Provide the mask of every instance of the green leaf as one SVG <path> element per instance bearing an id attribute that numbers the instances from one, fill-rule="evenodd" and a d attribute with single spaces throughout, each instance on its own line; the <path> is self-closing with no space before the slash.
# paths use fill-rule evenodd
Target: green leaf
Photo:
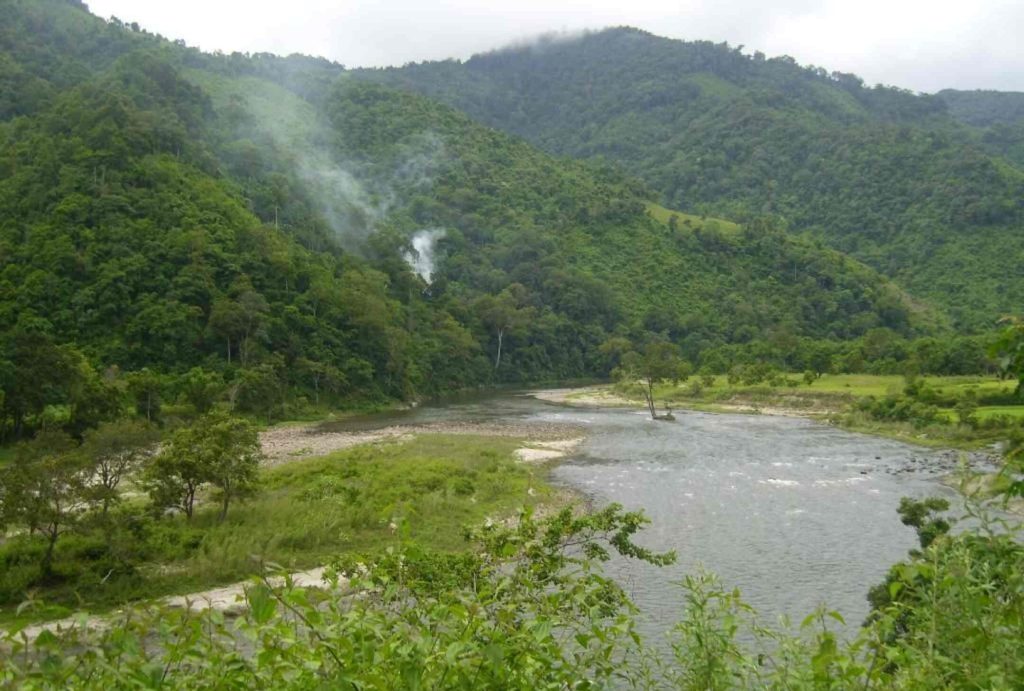
<path id="1" fill-rule="evenodd" d="M 252 618 L 257 624 L 265 624 L 271 620 L 275 613 L 277 604 L 270 591 L 264 584 L 259 584 L 252 587 L 247 590 L 247 597 Z"/>

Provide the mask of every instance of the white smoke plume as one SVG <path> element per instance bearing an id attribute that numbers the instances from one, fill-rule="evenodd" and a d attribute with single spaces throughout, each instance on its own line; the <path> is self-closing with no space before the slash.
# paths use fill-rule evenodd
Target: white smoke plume
<path id="1" fill-rule="evenodd" d="M 371 194 L 360 180 L 349 170 L 319 153 L 313 154 L 299 152 L 298 170 L 308 194 L 317 202 L 324 217 L 342 245 L 351 251 L 356 251 L 386 215 L 394 200 L 392 191 L 388 188 L 384 194 Z"/>
<path id="2" fill-rule="evenodd" d="M 432 281 L 436 268 L 435 261 L 436 243 L 447 234 L 444 228 L 430 228 L 417 231 L 411 238 L 412 251 L 406 252 L 403 257 L 413 270 L 429 285 Z"/>
<path id="3" fill-rule="evenodd" d="M 431 131 L 415 134 L 398 143 L 396 154 L 385 162 L 358 162 L 341 160 L 330 152 L 329 141 L 344 134 L 343 128 L 339 132 L 319 115 L 311 105 L 281 89 L 267 94 L 260 92 L 242 92 L 236 95 L 243 99 L 252 118 L 243 124 L 250 130 L 238 133 L 239 137 L 269 138 L 283 155 L 292 162 L 307 195 L 315 204 L 341 246 L 351 252 L 362 254 L 366 242 L 405 195 L 428 190 L 447 158 L 443 139 Z"/>

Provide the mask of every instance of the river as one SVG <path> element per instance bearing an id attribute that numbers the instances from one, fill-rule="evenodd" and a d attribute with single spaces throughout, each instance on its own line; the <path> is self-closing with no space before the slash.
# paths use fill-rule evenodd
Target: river
<path id="1" fill-rule="evenodd" d="M 569 407 L 548 403 L 526 395 L 507 394 L 461 399 L 411 410 L 351 420 L 334 427 L 366 430 L 376 425 L 511 421 L 517 424 L 568 423 L 585 427 L 588 436 L 578 451 L 552 469 L 552 481 L 582 493 L 599 505 L 615 501 L 630 509 L 643 509 L 653 521 L 638 541 L 657 550 L 675 549 L 679 558 L 675 566 L 659 568 L 623 559 L 612 560 L 608 570 L 630 593 L 642 612 L 644 628 L 665 631 L 682 616 L 682 593 L 676 582 L 701 567 L 718 574 L 727 587 L 738 587 L 767 622 L 785 614 L 797 623 L 822 602 L 840 613 L 855 627 L 867 615 L 866 591 L 917 543 L 913 530 L 901 524 L 896 511 L 901 496 L 957 495 L 937 481 L 944 470 L 936 452 L 877 437 L 847 432 L 810 420 L 778 416 L 719 414 L 677 411 L 675 422 L 654 422 L 642 411 Z"/>

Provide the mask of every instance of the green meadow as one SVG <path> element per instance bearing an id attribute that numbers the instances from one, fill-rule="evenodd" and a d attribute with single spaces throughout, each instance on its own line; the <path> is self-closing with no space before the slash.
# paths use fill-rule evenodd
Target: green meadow
<path id="1" fill-rule="evenodd" d="M 33 592 L 40 605 L 34 610 L 14 612 L 23 599 L 25 584 L 38 577 L 38 543 L 14 538 L 0 547 L 0 621 L 61 617 L 85 604 L 88 610 L 101 611 L 130 601 L 193 592 L 242 580 L 260 572 L 264 563 L 272 563 L 290 571 L 317 567 L 337 557 L 369 557 L 389 547 L 414 545 L 449 552 L 465 549 L 464 527 L 511 517 L 520 506 L 536 507 L 555 497 L 542 468 L 516 463 L 512 452 L 521 444 L 514 439 L 461 435 L 421 434 L 410 440 L 367 444 L 316 458 L 293 461 L 262 470 L 259 491 L 247 501 L 232 508 L 224 522 L 218 522 L 216 502 L 204 503 L 190 522 L 182 516 L 155 519 L 143 497 L 128 501 L 119 509 L 115 529 L 85 531 L 60 539 L 51 582 Z"/>
<path id="2" fill-rule="evenodd" d="M 716 228 L 720 231 L 728 233 L 736 233 L 741 229 L 739 224 L 719 218 L 702 217 L 698 215 L 690 214 L 669 209 L 652 202 L 647 202 L 646 207 L 649 215 L 656 221 L 668 227 L 672 216 L 676 216 L 680 228 L 706 228 L 711 229 Z"/>

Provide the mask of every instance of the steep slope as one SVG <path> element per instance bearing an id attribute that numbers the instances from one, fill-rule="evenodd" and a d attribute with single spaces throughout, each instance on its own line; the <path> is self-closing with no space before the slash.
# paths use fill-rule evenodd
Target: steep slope
<path id="1" fill-rule="evenodd" d="M 452 104 L 481 121 L 520 135 L 551 152 L 585 158 L 602 157 L 618 162 L 658 190 L 669 207 L 741 219 L 770 214 L 796 231 L 810 233 L 897 279 L 914 294 L 946 304 L 962 328 L 983 328 L 1003 312 L 1018 309 L 1024 294 L 1024 279 L 1019 268 L 1024 257 L 1024 173 L 1011 163 L 993 157 L 971 132 L 948 115 L 945 100 L 889 88 L 867 88 L 856 76 L 797 66 L 791 59 L 748 56 L 726 45 L 674 41 L 631 29 L 612 29 L 569 40 L 557 40 L 475 56 L 464 63 L 451 61 L 358 72 L 360 77 L 414 90 Z"/>
<path id="2" fill-rule="evenodd" d="M 236 403 L 272 415 L 301 395 L 358 398 L 403 397 L 487 383 L 589 376 L 608 372 L 599 347 L 610 335 L 662 331 L 683 344 L 693 360 L 706 346 L 768 338 L 853 338 L 881 325 L 907 335 L 933 330 L 939 320 L 865 266 L 759 221 L 743 227 L 661 211 L 651 216 L 642 185 L 606 168 L 557 159 L 426 98 L 363 83 L 318 60 L 205 55 L 128 27 L 101 22 L 73 3 L 47 1 L 4 5 L 0 49 L 4 64 L 43 96 L 33 103 L 19 95 L 0 127 L 0 368 L 7 423 L 38 423 L 48 406 L 75 405 L 76 391 L 61 368 L 79 351 L 97 372 L 151 371 L 180 374 L 196 366 L 216 375 Z M 38 345 L 59 365 L 44 368 L 32 357 Z M 32 392 L 23 389 L 27 367 L 43 378 Z"/>

